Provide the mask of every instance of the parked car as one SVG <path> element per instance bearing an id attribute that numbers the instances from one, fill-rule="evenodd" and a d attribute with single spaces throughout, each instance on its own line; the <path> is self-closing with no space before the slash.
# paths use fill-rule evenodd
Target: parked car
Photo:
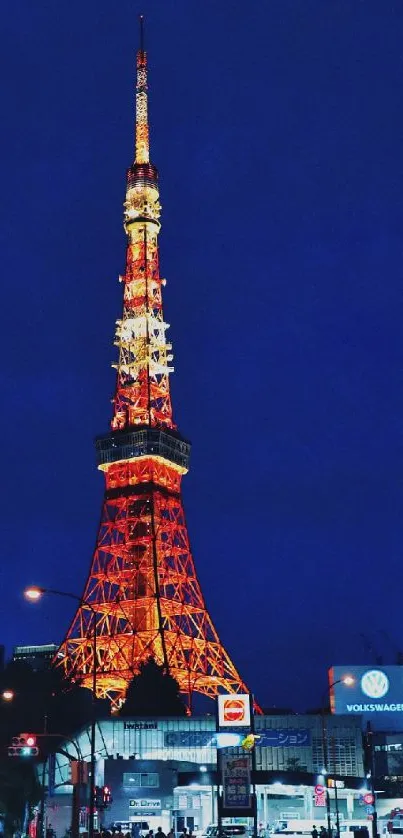
<path id="1" fill-rule="evenodd" d="M 248 838 L 249 833 L 246 824 L 224 824 L 221 828 L 221 833 L 217 824 L 210 824 L 200 838 Z"/>
<path id="2" fill-rule="evenodd" d="M 131 834 L 134 823 L 138 824 L 141 838 L 146 835 L 147 835 L 150 829 L 148 822 L 144 822 L 139 820 L 140 821 L 129 821 L 131 822 L 123 821 L 116 821 L 111 823 L 108 828 L 111 832 L 112 829 L 121 829 L 122 833 L 130 832 Z"/>

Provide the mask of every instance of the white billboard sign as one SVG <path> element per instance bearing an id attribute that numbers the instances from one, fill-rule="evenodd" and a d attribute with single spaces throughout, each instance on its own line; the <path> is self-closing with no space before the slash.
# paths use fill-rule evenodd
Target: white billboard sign
<path id="1" fill-rule="evenodd" d="M 250 694 L 228 694 L 218 696 L 218 722 L 219 728 L 228 727 L 249 727 L 251 722 L 250 713 Z"/>

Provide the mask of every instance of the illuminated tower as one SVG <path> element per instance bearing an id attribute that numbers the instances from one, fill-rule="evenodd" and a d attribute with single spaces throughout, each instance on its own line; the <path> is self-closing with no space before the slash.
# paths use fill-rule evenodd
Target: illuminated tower
<path id="1" fill-rule="evenodd" d="M 166 282 L 160 277 L 158 247 L 160 209 L 157 171 L 149 158 L 147 59 L 144 49 L 141 20 L 141 40 L 137 60 L 135 160 L 127 173 L 124 224 L 128 239 L 125 274 L 120 277 L 123 289 L 123 315 L 117 322 L 115 343 L 118 348 L 117 372 L 111 431 L 96 440 L 98 467 L 105 473 L 106 487 L 97 542 L 82 600 L 59 652 L 59 659 L 67 672 L 90 687 L 93 668 L 92 636 L 96 614 L 98 695 L 110 697 L 116 707 L 124 696 L 128 683 L 143 662 L 151 656 L 176 678 L 189 701 L 193 691 L 212 697 L 221 692 L 244 692 L 246 688 L 220 641 L 204 602 L 191 554 L 181 495 L 181 478 L 188 470 L 190 446 L 177 431 L 172 414 L 169 380 L 172 356 L 162 309 L 162 287 Z"/>

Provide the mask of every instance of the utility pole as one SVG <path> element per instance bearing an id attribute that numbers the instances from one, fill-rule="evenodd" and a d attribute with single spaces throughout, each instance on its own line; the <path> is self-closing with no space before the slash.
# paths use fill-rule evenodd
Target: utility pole
<path id="1" fill-rule="evenodd" d="M 42 786 L 42 791 L 40 804 L 39 825 L 39 835 L 45 838 L 45 802 L 46 798 L 45 787 L 45 778 L 46 774 L 47 756 L 44 760 L 42 770 L 42 778 L 41 782 Z M 43 736 L 46 736 L 47 732 L 47 716 L 45 713 L 44 720 Z"/>
<path id="2" fill-rule="evenodd" d="M 378 838 L 378 821 L 377 806 L 375 784 L 375 766 L 373 742 L 373 733 L 370 722 L 367 722 L 367 730 L 365 740 L 368 772 L 369 776 L 368 778 L 370 782 L 370 790 L 373 797 L 372 829 L 372 838 Z"/>

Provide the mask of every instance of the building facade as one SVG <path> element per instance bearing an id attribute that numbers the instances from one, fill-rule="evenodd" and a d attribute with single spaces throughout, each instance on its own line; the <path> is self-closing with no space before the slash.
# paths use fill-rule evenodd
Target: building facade
<path id="1" fill-rule="evenodd" d="M 403 799 L 403 732 L 374 732 L 372 736 L 373 754 L 374 769 L 376 777 L 382 779 L 382 786 L 387 796 Z"/>
<path id="2" fill-rule="evenodd" d="M 216 722 L 213 716 L 160 719 L 122 719 L 114 717 L 97 724 L 96 741 L 97 760 L 96 785 L 110 787 L 113 800 L 111 806 L 99 816 L 98 825 L 122 824 L 126 831 L 136 821 L 156 830 L 159 825 L 166 832 L 172 827 L 179 831 L 185 826 L 200 834 L 206 827 L 217 820 L 216 798 L 217 772 Z M 314 788 L 323 769 L 322 717 L 315 715 L 255 716 L 256 734 L 261 737 L 256 748 L 256 769 L 255 776 L 259 823 L 269 824 L 286 817 L 324 819 L 324 809 L 316 810 Z M 330 773 L 340 776 L 339 809 L 341 818 L 351 818 L 357 808 L 364 775 L 362 737 L 359 718 L 327 717 Z M 49 800 L 48 818 L 58 834 L 69 825 L 72 788 L 68 760 L 64 755 L 56 757 L 55 776 L 50 780 L 53 793 Z M 81 759 L 90 760 L 90 727 L 82 730 L 75 739 Z M 67 741 L 64 747 L 73 752 Z"/>
<path id="3" fill-rule="evenodd" d="M 12 661 L 26 663 L 30 665 L 34 671 L 42 670 L 49 668 L 58 648 L 57 644 L 49 643 L 51 644 L 39 645 L 15 646 L 13 650 Z"/>

